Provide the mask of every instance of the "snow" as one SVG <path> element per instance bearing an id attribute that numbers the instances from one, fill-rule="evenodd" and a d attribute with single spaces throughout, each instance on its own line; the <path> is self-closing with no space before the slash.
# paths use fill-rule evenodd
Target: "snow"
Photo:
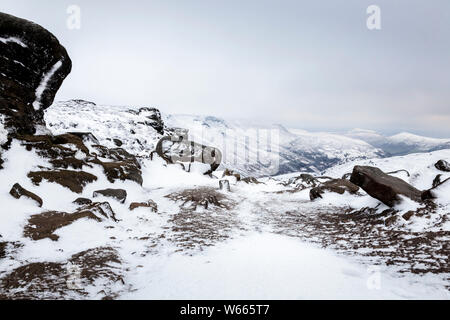
<path id="1" fill-rule="evenodd" d="M 161 136 L 153 127 L 145 123 L 147 112 L 136 112 L 136 110 L 129 107 L 96 105 L 92 102 L 71 100 L 73 101 L 57 102 L 45 111 L 45 120 L 49 128 L 53 134 L 61 134 L 67 132 L 91 132 L 98 140 L 100 144 L 110 148 L 118 147 L 112 139 L 118 139 L 123 142 L 122 148 L 129 152 L 138 156 L 149 156 L 154 149 Z"/>
<path id="2" fill-rule="evenodd" d="M 38 87 L 36 88 L 35 93 L 35 100 L 32 105 L 36 111 L 40 109 L 41 107 L 41 97 L 44 91 L 47 89 L 48 83 L 55 73 L 62 65 L 62 61 L 57 61 L 48 72 L 44 74 Z"/>
<path id="3" fill-rule="evenodd" d="M 44 181 L 36 187 L 27 176 L 28 171 L 50 166 L 47 160 L 13 140 L 10 150 L 2 152 L 4 170 L 0 170 L 0 241 L 20 242 L 22 246 L 9 259 L 0 259 L 0 275 L 26 263 L 52 261 L 65 263 L 74 253 L 98 247 L 114 247 L 119 253 L 122 263 L 118 268 L 123 274 L 125 285 L 102 283 L 88 289 L 90 299 L 102 299 L 100 288 L 107 286 L 122 299 L 444 299 L 450 299 L 447 274 L 418 275 L 384 263 L 383 257 L 369 258 L 363 254 L 371 248 L 359 248 L 346 255 L 332 248 L 324 249 L 316 236 L 305 237 L 304 229 L 317 227 L 312 224 L 300 224 L 302 215 L 313 222 L 323 210 L 330 215 L 341 213 L 343 209 L 377 208 L 379 212 L 388 208 L 361 190 L 359 195 L 327 193 L 320 199 L 309 201 L 309 189 L 289 194 L 289 188 L 278 183 L 301 174 L 297 172 L 281 176 L 261 178 L 262 185 L 239 182 L 233 177 L 222 177 L 223 169 L 214 172 L 213 177 L 204 176 L 202 165 L 193 165 L 188 173 L 179 165 L 169 165 L 157 156 L 151 161 L 148 156 L 161 136 L 153 127 L 143 123 L 148 115 L 125 107 L 99 106 L 86 102 L 59 102 L 46 111 L 46 123 L 53 134 L 60 134 L 69 131 L 92 132 L 101 144 L 112 148 L 116 146 L 112 139 L 121 139 L 126 150 L 139 156 L 142 167 L 143 186 L 131 181 L 108 182 L 100 165 L 82 169 L 97 176 L 98 180 L 87 185 L 81 194 L 76 194 L 60 185 Z M 450 175 L 437 170 L 434 165 L 439 159 L 450 159 L 450 149 L 388 158 L 378 158 L 377 149 L 359 140 L 328 133 L 312 133 L 275 126 L 279 132 L 283 155 L 299 156 L 291 151 L 295 148 L 310 149 L 328 157 L 339 157 L 344 162 L 326 170 L 325 175 L 338 178 L 351 171 L 355 165 L 373 165 L 386 172 L 407 169 L 410 173 L 409 177 L 403 172 L 394 174 L 422 190 L 428 189 L 437 174 L 442 174 L 442 181 Z M 24 237 L 23 229 L 31 215 L 51 210 L 74 212 L 78 207 L 71 202 L 79 197 L 91 198 L 93 191 L 106 188 L 127 189 L 128 196 L 124 204 L 110 198 L 100 197 L 94 201 L 109 201 L 118 221 L 81 219 L 56 231 L 59 241 L 44 240 L 34 241 Z M 413 236 L 410 232 L 450 231 L 450 183 L 438 189 L 437 212 L 429 217 L 413 217 L 389 227 L 407 233 L 401 241 Z M 229 210 L 220 210 L 211 205 L 207 210 L 200 207 L 186 214 L 178 204 L 165 196 L 171 193 L 197 187 L 211 187 L 237 204 Z M 193 138 L 206 127 L 206 142 L 212 142 L 226 129 L 241 130 L 246 126 L 211 117 L 177 116 L 164 115 L 168 126 L 182 127 L 187 123 Z M 34 201 L 23 197 L 18 200 L 8 194 L 14 182 L 43 198 L 43 207 L 39 208 Z M 158 204 L 158 214 L 143 208 L 129 211 L 130 203 L 151 200 Z M 418 208 L 418 203 L 406 199 L 395 208 L 403 213 Z M 218 191 L 219 178 L 230 180 L 231 192 Z M 335 244 L 345 244 L 348 240 L 343 236 Z M 86 141 L 90 149 L 97 141 Z M 0 132 L 5 128 L 0 121 Z M 449 240 L 443 235 L 442 243 Z M 381 248 L 385 252 L 395 249 Z"/>
<path id="4" fill-rule="evenodd" d="M 337 256 L 331 251 L 316 248 L 289 237 L 271 234 L 253 234 L 218 245 L 196 256 L 177 254 L 139 259 L 143 267 L 129 276 L 128 280 L 138 284 L 137 291 L 123 295 L 120 299 L 199 299 L 203 300 L 216 299 L 222 300 L 233 299 L 348 299 L 450 299 L 450 293 L 444 289 L 419 286 L 406 278 L 397 278 L 388 271 L 376 266 L 366 267 Z"/>
<path id="5" fill-rule="evenodd" d="M 5 43 L 3 44 L 11 43 L 15 43 L 20 45 L 21 47 L 26 48 L 27 46 L 22 40 L 16 37 L 7 37 L 9 38 L 0 37 L 0 42 Z"/>

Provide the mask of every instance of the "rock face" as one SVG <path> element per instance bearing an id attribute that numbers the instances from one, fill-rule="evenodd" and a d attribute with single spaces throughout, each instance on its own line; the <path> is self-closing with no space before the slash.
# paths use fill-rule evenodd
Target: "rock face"
<path id="1" fill-rule="evenodd" d="M 127 193 L 126 190 L 122 189 L 106 189 L 102 190 L 97 190 L 93 192 L 93 197 L 96 197 L 101 196 L 113 198 L 117 200 L 122 203 L 124 203 L 127 197 Z"/>
<path id="2" fill-rule="evenodd" d="M 322 194 L 327 191 L 336 193 L 343 194 L 347 191 L 350 193 L 354 194 L 359 191 L 359 187 L 351 182 L 347 180 L 343 179 L 336 179 L 325 182 L 321 186 L 311 189 L 310 194 L 310 200 L 314 200 L 318 198 L 322 198 Z"/>
<path id="3" fill-rule="evenodd" d="M 375 167 L 363 166 L 355 166 L 351 177 L 350 181 L 365 190 L 368 194 L 389 206 L 392 207 L 399 203 L 401 200 L 400 196 L 404 196 L 416 201 L 422 201 L 422 192 L 420 191 L 401 179 L 387 174 Z"/>
<path id="4" fill-rule="evenodd" d="M 438 170 L 446 172 L 450 172 L 450 163 L 444 160 L 439 160 L 435 165 L 435 166 Z"/>
<path id="5" fill-rule="evenodd" d="M 82 171 L 60 170 L 53 170 L 51 171 L 39 171 L 31 172 L 27 175 L 32 181 L 35 185 L 39 185 L 43 180 L 56 183 L 71 190 L 73 192 L 78 193 L 82 193 L 84 187 L 89 183 L 91 183 L 97 180 L 97 177 L 89 173 Z"/>
<path id="6" fill-rule="evenodd" d="M 0 80 L 0 114 L 5 115 L 5 126 L 10 133 L 33 134 L 36 130 L 36 126 L 44 124 L 44 110 L 52 104 L 55 95 L 64 80 L 71 70 L 72 63 L 65 49 L 53 35 L 45 29 L 35 23 L 6 14 L 0 12 L 0 63 L 1 67 Z"/>
<path id="7" fill-rule="evenodd" d="M 157 212 L 158 211 L 158 207 L 156 203 L 152 200 L 151 199 L 145 202 L 134 202 L 130 204 L 129 209 L 131 211 L 132 211 L 138 208 L 149 208 L 149 210 L 153 212 Z"/>
<path id="8" fill-rule="evenodd" d="M 42 199 L 37 195 L 23 188 L 20 184 L 16 183 L 16 185 L 15 183 L 10 191 L 10 193 L 14 198 L 19 199 L 23 196 L 26 197 L 27 197 L 35 201 L 40 206 L 38 207 L 42 207 L 43 203 Z"/>

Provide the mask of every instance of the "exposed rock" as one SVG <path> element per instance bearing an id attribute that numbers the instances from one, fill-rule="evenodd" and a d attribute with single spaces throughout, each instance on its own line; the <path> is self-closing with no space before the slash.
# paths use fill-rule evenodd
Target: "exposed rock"
<path id="1" fill-rule="evenodd" d="M 102 203 L 93 203 L 83 207 L 72 213 L 69 213 L 53 211 L 45 212 L 40 214 L 32 215 L 29 219 L 27 224 L 24 229 L 24 236 L 25 236 L 37 241 L 46 238 L 56 241 L 59 237 L 54 232 L 60 228 L 69 225 L 78 220 L 85 218 L 92 219 L 99 222 L 103 220 L 103 218 L 110 219 L 117 222 L 115 215 L 108 202 L 104 202 Z"/>
<path id="2" fill-rule="evenodd" d="M 131 211 L 135 210 L 134 209 L 143 207 L 148 208 L 153 212 L 157 212 L 158 210 L 157 204 L 152 200 L 149 200 L 145 202 L 134 202 L 130 204 L 129 209 Z"/>
<path id="3" fill-rule="evenodd" d="M 435 165 L 435 166 L 438 170 L 446 172 L 450 172 L 450 163 L 444 160 L 439 160 Z"/>
<path id="4" fill-rule="evenodd" d="M 66 51 L 52 34 L 37 24 L 0 12 L 0 53 L 1 68 L 0 79 L 0 114 L 5 115 L 5 123 L 10 133 L 20 133 L 35 134 L 37 125 L 44 125 L 44 110 L 52 104 L 55 95 L 66 76 L 70 73 L 72 64 Z"/>
<path id="5" fill-rule="evenodd" d="M 405 219 L 407 221 L 416 213 L 413 211 L 410 211 L 406 212 L 406 213 L 402 215 L 403 219 Z"/>
<path id="6" fill-rule="evenodd" d="M 161 117 L 160 111 L 158 109 L 154 108 L 142 107 L 144 108 L 140 108 L 136 113 L 133 109 L 131 112 L 134 112 L 145 119 L 145 120 L 142 124 L 153 127 L 159 134 L 164 134 L 164 123 Z"/>
<path id="7" fill-rule="evenodd" d="M 50 162 L 55 168 L 70 169 L 70 168 L 75 169 L 83 169 L 83 166 L 93 167 L 85 162 L 87 161 L 81 160 L 73 157 L 69 157 L 67 158 L 50 160 Z"/>
<path id="8" fill-rule="evenodd" d="M 264 183 L 257 180 L 256 178 L 252 177 L 244 177 L 246 178 L 242 178 L 240 181 L 244 182 L 248 184 L 248 183 L 257 184 L 264 184 Z"/>
<path id="9" fill-rule="evenodd" d="M 164 196 L 174 201 L 182 201 L 181 207 L 182 211 L 195 211 L 199 205 L 205 208 L 203 209 L 209 209 L 209 203 L 219 208 L 230 210 L 234 206 L 234 202 L 227 198 L 224 194 L 217 192 L 214 188 L 208 187 L 202 187 L 198 188 L 187 189 L 182 191 L 169 194 L 169 195 Z"/>
<path id="10" fill-rule="evenodd" d="M 92 200 L 88 199 L 89 198 L 84 198 L 80 197 L 73 201 L 74 204 L 80 205 L 82 206 L 92 204 Z"/>
<path id="11" fill-rule="evenodd" d="M 432 186 L 434 188 L 441 184 L 441 180 L 442 174 L 438 174 L 433 181 Z"/>
<path id="12" fill-rule="evenodd" d="M 340 194 L 344 194 L 346 190 L 350 193 L 355 194 L 359 191 L 359 187 L 347 180 L 343 179 L 335 179 L 326 182 L 321 185 L 310 190 L 310 200 L 314 200 L 318 198 L 322 198 L 322 194 L 326 192 L 332 192 Z"/>
<path id="13" fill-rule="evenodd" d="M 355 166 L 351 177 L 350 181 L 365 190 L 368 194 L 389 206 L 392 207 L 399 203 L 401 200 L 400 196 L 404 196 L 416 201 L 421 201 L 422 192 L 420 191 L 401 179 L 387 174 L 375 167 L 363 166 Z"/>
<path id="14" fill-rule="evenodd" d="M 20 184 L 16 183 L 16 185 L 15 183 L 10 191 L 10 193 L 14 198 L 19 199 L 23 196 L 27 197 L 37 202 L 40 208 L 41 206 L 42 208 L 43 203 L 42 199 L 37 195 L 23 188 Z"/>
<path id="15" fill-rule="evenodd" d="M 103 146 L 97 145 L 93 146 L 98 150 L 98 157 L 91 162 L 102 166 L 105 174 L 110 182 L 114 183 L 115 180 L 130 180 L 142 185 L 143 181 L 141 167 L 135 156 L 120 148 L 109 149 Z M 103 161 L 98 158 L 105 158 L 115 160 L 113 161 Z"/>
<path id="16" fill-rule="evenodd" d="M 113 139 L 113 141 L 117 147 L 121 147 L 123 144 L 123 142 L 121 140 L 117 139 Z"/>
<path id="17" fill-rule="evenodd" d="M 12 270 L 0 279 L 0 286 L 3 290 L 0 294 L 0 299 L 22 300 L 62 300 L 75 294 L 79 295 L 80 300 L 87 297 L 89 293 L 84 289 L 90 286 L 95 285 L 99 290 L 98 294 L 102 294 L 106 297 L 116 297 L 109 287 L 124 284 L 120 266 L 121 262 L 118 251 L 110 247 L 97 247 L 80 252 L 71 256 L 67 261 L 59 262 L 34 262 L 22 265 Z M 69 272 L 72 267 L 79 274 L 79 278 L 74 279 L 80 283 L 74 282 L 73 275 Z"/>
<path id="18" fill-rule="evenodd" d="M 26 146 L 27 150 L 35 149 L 40 156 L 52 159 L 70 159 L 74 158 L 78 151 L 83 152 L 86 156 L 89 155 L 89 150 L 85 145 L 82 138 L 74 134 L 64 134 L 55 136 L 49 135 L 21 135 L 17 137 L 21 142 L 22 145 Z M 75 145 L 75 149 L 71 147 Z"/>
<path id="19" fill-rule="evenodd" d="M 97 190 L 93 192 L 93 197 L 96 197 L 101 196 L 113 198 L 117 200 L 122 203 L 126 202 L 127 194 L 126 190 L 122 189 L 105 189 L 103 190 Z"/>
<path id="20" fill-rule="evenodd" d="M 391 226 L 395 224 L 400 221 L 400 217 L 396 215 L 394 215 L 384 220 L 384 224 L 387 226 Z"/>
<path id="21" fill-rule="evenodd" d="M 286 187 L 292 187 L 296 190 L 300 191 L 308 188 L 312 188 L 316 187 L 321 183 L 318 179 L 313 176 L 309 174 L 300 174 L 299 176 L 291 178 L 287 181 L 285 182 L 281 182 L 282 185 Z"/>
<path id="22" fill-rule="evenodd" d="M 426 200 L 435 199 L 437 198 L 436 191 L 438 191 L 441 187 L 443 185 L 449 182 L 450 180 L 450 178 L 447 178 L 447 179 L 434 185 L 434 183 L 433 182 L 433 186 L 431 189 L 423 191 L 421 196 L 422 200 Z"/>
<path id="23" fill-rule="evenodd" d="M 230 192 L 231 191 L 230 184 L 228 180 L 220 180 L 219 183 L 219 189 L 222 190 L 226 190 L 224 191 Z"/>
<path id="24" fill-rule="evenodd" d="M 118 221 L 115 216 L 115 214 L 110 205 L 108 202 L 94 202 L 90 204 L 88 204 L 78 209 L 77 212 L 82 213 L 84 212 L 89 213 L 89 212 L 95 214 L 98 218 L 104 217 L 104 218 L 112 220 L 116 222 Z"/>
<path id="25" fill-rule="evenodd" d="M 79 219 L 85 218 L 92 219 L 98 221 L 102 221 L 96 215 L 90 212 L 81 212 L 69 213 L 52 211 L 48 212 L 45 212 L 41 214 L 31 216 L 27 224 L 24 229 L 24 236 L 28 237 L 36 241 L 41 239 L 48 238 L 56 242 L 60 237 L 53 233 L 60 228 L 71 224 L 75 221 Z"/>
<path id="26" fill-rule="evenodd" d="M 233 171 L 234 170 L 225 169 L 222 175 L 222 179 L 223 178 L 227 176 L 234 177 L 236 178 L 236 181 L 240 181 L 241 179 L 241 178 L 240 174 Z"/>
<path id="27" fill-rule="evenodd" d="M 175 130 L 174 135 L 162 137 L 158 142 L 155 149 L 156 153 L 169 164 L 178 163 L 188 163 L 197 162 L 211 165 L 210 169 L 203 174 L 208 175 L 215 171 L 219 167 L 222 160 L 222 154 L 220 150 L 216 148 L 207 146 L 188 140 L 188 136 L 186 132 L 179 133 Z"/>
<path id="28" fill-rule="evenodd" d="M 69 189 L 73 192 L 78 193 L 82 193 L 84 187 L 89 183 L 91 183 L 97 180 L 97 177 L 89 173 L 82 171 L 58 170 L 52 171 L 43 171 L 29 172 L 28 176 L 34 184 L 39 185 L 43 180 L 47 180 L 49 182 L 53 182 L 58 184 Z"/>

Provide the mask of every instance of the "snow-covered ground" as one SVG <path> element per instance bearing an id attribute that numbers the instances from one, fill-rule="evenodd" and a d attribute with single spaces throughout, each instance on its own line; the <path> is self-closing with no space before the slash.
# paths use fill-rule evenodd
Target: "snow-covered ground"
<path id="1" fill-rule="evenodd" d="M 390 225 L 377 214 L 389 209 L 361 190 L 357 195 L 325 193 L 322 199 L 311 201 L 309 197 L 310 188 L 295 190 L 286 182 L 300 173 L 258 179 L 260 184 L 247 183 L 230 176 L 222 177 L 223 171 L 215 171 L 212 177 L 204 176 L 199 169 L 188 172 L 179 165 L 168 165 L 159 157 L 149 158 L 147 154 L 161 136 L 151 125 L 145 124 L 146 114 L 101 107 L 92 115 L 93 105 L 84 104 L 64 116 L 71 106 L 59 107 L 56 113 L 47 115 L 47 123 L 55 135 L 68 131 L 93 132 L 100 143 L 112 148 L 118 147 L 114 139 L 120 139 L 124 148 L 141 157 L 143 185 L 128 180 L 111 182 L 106 178 L 100 165 L 84 166 L 83 170 L 99 178 L 86 185 L 80 195 L 60 185 L 43 181 L 37 187 L 27 176 L 28 172 L 50 166 L 49 159 L 39 156 L 34 149 L 29 151 L 18 141 L 13 141 L 10 148 L 2 153 L 3 168 L 0 173 L 0 296 L 42 298 L 191 299 L 449 299 L 448 247 L 450 239 L 450 190 L 448 184 L 439 189 L 436 212 L 402 219 L 404 212 L 421 209 L 421 204 L 406 200 L 395 208 L 397 220 Z M 99 220 L 82 218 L 55 230 L 58 241 L 47 239 L 33 240 L 24 234 L 31 216 L 49 211 L 75 212 L 79 206 L 71 202 L 79 197 L 92 198 L 93 191 L 106 188 L 126 189 L 128 196 L 124 203 L 103 196 L 93 200 L 109 202 L 118 222 L 99 216 Z M 324 175 L 338 178 L 351 171 L 355 165 L 374 165 L 387 172 L 407 169 L 409 176 L 402 171 L 395 174 L 421 190 L 429 189 L 436 174 L 442 174 L 442 181 L 450 175 L 439 171 L 433 165 L 439 159 L 450 159 L 450 149 L 391 158 L 359 159 L 329 168 Z M 28 198 L 15 199 L 8 192 L 16 182 L 43 199 L 43 208 Z M 94 252 L 96 257 L 109 257 L 93 266 L 77 256 L 82 252 Z M 147 208 L 129 209 L 131 202 L 143 202 L 151 199 L 158 205 L 157 213 Z M 78 265 L 95 273 L 97 277 L 83 276 L 75 270 Z M 229 179 L 231 191 L 219 190 L 219 179 Z M 365 208 L 375 208 L 374 212 L 354 218 L 352 213 Z M 333 141 L 334 135 L 323 135 L 315 141 Z M 22 275 L 23 283 L 11 281 L 11 275 Z M 175 126 L 173 118 L 165 124 Z M 79 151 L 76 156 L 82 160 L 84 155 Z M 338 144 L 345 140 L 337 139 L 334 143 Z M 90 150 L 94 147 L 86 142 Z"/>

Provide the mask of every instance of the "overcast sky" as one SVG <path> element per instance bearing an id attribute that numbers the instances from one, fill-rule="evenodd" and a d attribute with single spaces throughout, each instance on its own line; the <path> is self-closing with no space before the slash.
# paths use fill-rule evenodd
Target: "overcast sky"
<path id="1" fill-rule="evenodd" d="M 407 131 L 439 137 L 450 137 L 450 0 L 372 0 L 285 1 L 245 0 L 114 1 L 98 0 L 0 0 L 0 10 L 35 22 L 49 29 L 67 49 L 73 61 L 73 69 L 56 96 L 58 100 L 81 98 L 102 104 L 159 107 L 163 112 L 214 115 L 219 117 L 249 119 L 266 123 L 280 123 L 290 127 L 330 131 L 347 130 L 355 127 L 378 130 L 387 133 Z M 366 9 L 371 3 L 381 7 L 381 30 L 368 30 Z M 66 23 L 68 6 L 73 4 L 81 7 L 81 30 L 68 30 Z"/>

